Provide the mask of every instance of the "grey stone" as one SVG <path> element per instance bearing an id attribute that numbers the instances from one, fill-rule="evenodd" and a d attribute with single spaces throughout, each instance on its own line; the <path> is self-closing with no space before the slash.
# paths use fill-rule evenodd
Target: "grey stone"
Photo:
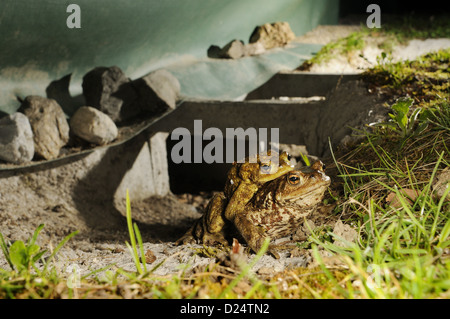
<path id="1" fill-rule="evenodd" d="M 104 113 L 92 107 L 84 106 L 78 109 L 70 119 L 70 126 L 73 133 L 84 140 L 99 145 L 104 145 L 109 143 L 118 137 L 118 131 L 117 127 L 110 117 Z"/>
<path id="2" fill-rule="evenodd" d="M 139 97 L 137 103 L 140 107 L 136 107 L 147 113 L 158 114 L 167 110 L 168 109 L 174 109 L 180 93 L 180 84 L 177 78 L 168 71 L 163 69 L 161 69 L 150 73 L 143 77 L 133 81 L 133 85 L 136 89 Z"/>
<path id="3" fill-rule="evenodd" d="M 0 159 L 16 164 L 20 164 L 26 162 L 31 161 L 34 155 L 34 145 L 32 129 L 28 119 L 23 113 L 15 113 L 14 114 L 6 116 L 0 119 Z"/>
<path id="4" fill-rule="evenodd" d="M 239 40 L 233 40 L 230 42 L 221 49 L 221 54 L 220 52 L 221 57 L 225 58 L 234 59 L 238 59 L 244 56 L 246 52 L 245 46 L 243 42 Z"/>
<path id="5" fill-rule="evenodd" d="M 47 98 L 53 99 L 59 103 L 62 107 L 67 105 L 71 105 L 72 101 L 72 98 L 69 91 L 69 87 L 72 74 L 69 74 L 59 79 L 53 81 L 47 86 L 46 90 Z"/>
<path id="6" fill-rule="evenodd" d="M 25 114 L 28 118 L 32 128 L 36 155 L 48 160 L 56 158 L 59 154 L 62 147 L 67 144 L 69 137 L 69 126 L 65 115 L 61 107 L 55 100 L 37 96 L 27 96 L 20 107 L 19 111 Z"/>
<path id="7" fill-rule="evenodd" d="M 127 120 L 139 114 L 140 110 L 135 103 L 137 96 L 136 92 L 131 83 L 130 79 L 126 77 L 122 70 L 116 66 L 110 67 L 98 67 L 93 69 L 84 76 L 82 84 L 83 92 L 87 105 L 94 107 L 111 117 L 112 120 L 116 122 Z"/>
<path id="8" fill-rule="evenodd" d="M 221 51 L 222 51 L 220 47 L 216 45 L 212 45 L 208 48 L 207 55 L 210 58 L 221 58 Z"/>

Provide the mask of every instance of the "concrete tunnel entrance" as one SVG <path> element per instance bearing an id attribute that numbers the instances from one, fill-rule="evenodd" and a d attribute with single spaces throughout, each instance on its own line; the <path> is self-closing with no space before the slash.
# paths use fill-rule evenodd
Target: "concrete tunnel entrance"
<path id="1" fill-rule="evenodd" d="M 170 133 L 166 141 L 170 188 L 173 193 L 186 193 L 222 189 L 231 163 L 225 161 L 225 153 L 223 163 L 195 163 L 192 154 L 200 148 L 194 149 L 195 140 L 202 142 L 202 151 L 212 141 L 203 139 L 201 135 L 208 128 L 217 128 L 223 135 L 221 143 L 224 147 L 231 142 L 225 135 L 227 128 L 257 129 L 266 128 L 270 132 L 271 127 L 279 130 L 279 144 L 305 145 L 309 154 L 321 158 L 331 155 L 329 141 L 335 146 L 352 133 L 351 127 L 360 127 L 380 120 L 385 112 L 381 101 L 367 93 L 367 89 L 357 74 L 342 75 L 336 74 L 313 74 L 293 71 L 278 73 L 262 86 L 249 93 L 244 101 L 209 101 L 197 100 L 185 101 L 173 112 L 156 124 L 155 130 L 171 132 L 180 126 L 190 131 L 191 163 L 175 163 L 171 157 L 172 150 L 180 141 L 171 138 Z M 195 131 L 194 120 L 201 120 L 202 132 Z M 246 157 L 248 154 L 249 142 L 246 138 Z M 235 149 L 238 141 L 234 138 Z"/>

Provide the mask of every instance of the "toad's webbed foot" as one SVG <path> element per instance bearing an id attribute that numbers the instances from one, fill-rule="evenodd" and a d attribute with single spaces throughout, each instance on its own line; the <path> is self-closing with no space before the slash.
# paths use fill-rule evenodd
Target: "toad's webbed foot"
<path id="1" fill-rule="evenodd" d="M 202 244 L 212 246 L 216 244 L 220 244 L 226 247 L 229 245 L 222 231 L 217 232 L 215 233 L 209 232 L 206 226 L 202 216 L 202 218 L 197 221 L 182 237 L 175 242 L 176 245 L 187 244 Z"/>

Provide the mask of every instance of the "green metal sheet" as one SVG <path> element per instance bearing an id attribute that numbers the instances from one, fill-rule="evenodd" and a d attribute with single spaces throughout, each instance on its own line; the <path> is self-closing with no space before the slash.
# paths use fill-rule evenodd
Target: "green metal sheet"
<path id="1" fill-rule="evenodd" d="M 232 100 L 238 99 L 263 84 L 268 80 L 276 73 L 283 70 L 291 70 L 297 67 L 305 60 L 311 58 L 313 53 L 317 52 L 321 46 L 310 44 L 291 44 L 289 47 L 281 49 L 275 49 L 258 56 L 241 58 L 236 60 L 208 59 L 197 60 L 189 63 L 172 65 L 166 68 L 175 75 L 181 84 L 181 90 L 182 98 L 201 99 Z"/>
<path id="2" fill-rule="evenodd" d="M 337 22 L 338 2 L 333 0 L 137 0 L 130 1 L 107 0 L 44 0 L 40 1 L 24 0 L 3 0 L 0 4 L 0 112 L 13 113 L 19 105 L 15 96 L 24 97 L 31 94 L 45 95 L 45 89 L 50 82 L 72 73 L 70 91 L 73 96 L 81 94 L 81 80 L 84 74 L 96 66 L 119 66 L 130 78 L 134 79 L 162 67 L 169 68 L 180 80 L 183 94 L 187 96 L 231 98 L 249 91 L 281 68 L 275 66 L 292 67 L 291 55 L 302 55 L 304 48 L 293 48 L 277 56 L 269 54 L 259 57 L 242 59 L 238 61 L 212 61 L 206 58 L 207 48 L 213 44 L 222 46 L 233 39 L 243 39 L 246 43 L 255 26 L 268 22 L 287 21 L 296 34 L 300 35 L 320 24 L 333 24 Z M 65 23 L 70 14 L 66 10 L 71 2 L 80 6 L 81 28 L 69 29 Z M 235 80 L 236 89 L 230 88 L 231 80 Z M 243 70 L 247 70 L 247 77 L 241 76 Z M 304 50 L 311 52 L 316 49 L 311 47 Z M 230 72 L 226 77 L 224 71 Z"/>

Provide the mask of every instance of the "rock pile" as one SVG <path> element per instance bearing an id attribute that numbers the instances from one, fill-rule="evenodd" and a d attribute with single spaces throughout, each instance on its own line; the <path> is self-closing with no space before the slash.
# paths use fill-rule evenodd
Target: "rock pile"
<path id="1" fill-rule="evenodd" d="M 180 85 L 178 80 L 169 72 L 165 70 L 157 70 L 139 79 L 132 81 L 117 67 L 97 67 L 86 74 L 83 78 L 82 86 L 87 105 L 93 107 L 106 114 L 116 123 L 127 121 L 143 113 L 148 114 L 155 114 L 166 111 L 168 109 L 174 109 L 180 92 Z"/>
<path id="2" fill-rule="evenodd" d="M 249 43 L 247 44 L 240 40 L 233 40 L 221 48 L 215 45 L 210 46 L 207 53 L 208 57 L 213 58 L 238 59 L 247 56 L 252 56 L 261 54 L 270 49 L 284 46 L 294 39 L 296 34 L 292 31 L 288 22 L 277 22 L 272 24 L 268 23 L 256 27 L 250 36 Z"/>
<path id="3" fill-rule="evenodd" d="M 127 121 L 131 121 L 141 115 L 151 116 L 159 114 L 169 109 L 174 109 L 180 93 L 180 85 L 178 81 L 172 74 L 165 70 L 157 70 L 143 77 L 133 81 L 126 77 L 122 70 L 116 66 L 110 67 L 97 67 L 87 73 L 83 78 L 82 86 L 86 104 L 78 108 L 69 120 L 58 102 L 54 99 L 31 95 L 25 98 L 16 113 L 0 118 L 0 160 L 6 162 L 14 164 L 23 164 L 34 159 L 52 160 L 62 155 L 64 147 L 80 147 L 76 143 L 81 140 L 94 145 L 106 145 L 117 139 L 119 132 L 118 126 Z M 67 94 L 70 76 L 65 76 L 60 83 Z"/>

